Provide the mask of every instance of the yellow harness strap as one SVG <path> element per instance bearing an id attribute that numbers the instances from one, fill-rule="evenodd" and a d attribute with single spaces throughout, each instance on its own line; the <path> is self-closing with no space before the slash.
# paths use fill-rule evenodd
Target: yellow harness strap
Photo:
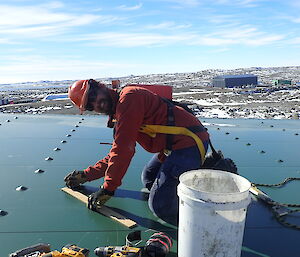
<path id="1" fill-rule="evenodd" d="M 203 164 L 205 158 L 205 154 L 206 152 L 203 143 L 199 137 L 194 133 L 188 129 L 184 127 L 169 126 L 159 125 L 142 125 L 142 126 L 139 131 L 148 135 L 153 138 L 155 138 L 157 133 L 169 134 L 178 135 L 184 135 L 192 137 L 195 141 L 197 145 L 201 155 L 201 163 Z"/>

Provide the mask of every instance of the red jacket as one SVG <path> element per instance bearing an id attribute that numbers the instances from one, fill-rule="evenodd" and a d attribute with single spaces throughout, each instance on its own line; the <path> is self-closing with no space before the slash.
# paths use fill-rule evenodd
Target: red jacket
<path id="1" fill-rule="evenodd" d="M 144 133 L 139 132 L 141 125 L 167 125 L 167 104 L 157 95 L 144 88 L 128 86 L 121 91 L 119 99 L 115 91 L 109 89 L 115 104 L 116 111 L 115 115 L 117 122 L 115 128 L 115 135 L 112 147 L 110 151 L 106 157 L 99 161 L 93 166 L 89 166 L 85 171 L 89 182 L 105 176 L 104 188 L 108 190 L 113 191 L 121 185 L 121 181 L 127 170 L 135 151 L 136 141 L 147 151 L 153 153 L 162 153 L 166 146 L 166 134 L 158 134 L 153 138 Z M 203 126 L 197 118 L 180 107 L 176 106 L 173 109 L 176 126 L 186 127 L 195 126 Z M 196 145 L 195 141 L 190 137 L 182 135 L 174 135 L 172 149 L 176 150 Z M 202 141 L 208 140 L 208 133 L 206 132 L 197 133 Z"/>

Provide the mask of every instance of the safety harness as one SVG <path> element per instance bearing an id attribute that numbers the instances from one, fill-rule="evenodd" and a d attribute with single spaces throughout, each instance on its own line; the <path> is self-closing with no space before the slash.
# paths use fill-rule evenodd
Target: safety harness
<path id="1" fill-rule="evenodd" d="M 202 141 L 196 134 L 197 133 L 206 131 L 205 127 L 201 126 L 181 127 L 175 126 L 175 119 L 173 109 L 175 105 L 177 105 L 183 108 L 188 112 L 194 114 L 188 107 L 165 98 L 161 97 L 161 98 L 167 105 L 167 125 L 142 125 L 139 130 L 139 132 L 144 133 L 153 138 L 155 138 L 157 133 L 166 134 L 167 139 L 166 140 L 166 147 L 164 152 L 167 156 L 171 153 L 172 149 L 173 139 L 174 135 L 183 135 L 188 136 L 194 139 L 200 152 L 201 158 L 201 165 L 204 163 L 206 152 L 204 145 Z M 109 120 L 108 121 L 107 126 L 113 129 L 116 121 L 114 115 L 114 114 L 109 116 Z M 116 91 L 119 95 L 121 91 Z"/>
<path id="2" fill-rule="evenodd" d="M 175 126 L 175 120 L 173 110 L 175 104 L 169 101 L 168 99 L 162 98 L 162 100 L 166 103 L 168 107 L 167 112 L 168 119 L 167 120 L 167 125 L 142 125 L 139 131 L 148 135 L 153 138 L 155 138 L 157 133 L 167 134 L 166 147 L 165 152 L 167 156 L 172 151 L 173 135 L 183 135 L 188 136 L 193 138 L 196 143 L 201 155 L 201 163 L 202 165 L 205 159 L 206 151 L 204 145 L 202 141 L 195 133 L 203 132 L 207 130 L 203 126 L 181 127 Z"/>

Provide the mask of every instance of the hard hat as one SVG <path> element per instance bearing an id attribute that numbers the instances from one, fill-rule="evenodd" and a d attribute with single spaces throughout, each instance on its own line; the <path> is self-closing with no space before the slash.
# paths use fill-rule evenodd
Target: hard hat
<path id="1" fill-rule="evenodd" d="M 87 103 L 88 97 L 88 93 L 90 86 L 88 82 L 88 80 L 78 80 L 70 86 L 68 91 L 68 95 L 72 102 L 80 109 L 81 113 L 85 111 L 85 107 Z"/>
<path id="2" fill-rule="evenodd" d="M 104 88 L 106 87 L 106 85 L 95 80 L 91 79 L 87 80 L 79 80 L 74 83 L 70 86 L 68 91 L 68 95 L 71 100 L 80 110 L 81 114 L 86 110 L 86 108 L 88 101 L 89 92 L 91 85 L 95 87 Z"/>

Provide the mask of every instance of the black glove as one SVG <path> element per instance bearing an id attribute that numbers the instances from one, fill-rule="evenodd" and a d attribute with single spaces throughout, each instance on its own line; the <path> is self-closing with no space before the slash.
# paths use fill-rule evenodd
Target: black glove
<path id="1" fill-rule="evenodd" d="M 223 157 L 224 159 L 222 152 L 220 151 L 216 152 L 211 152 L 207 153 L 206 157 L 205 155 L 205 159 L 204 163 L 203 163 L 201 168 L 205 169 L 206 168 L 213 168 L 219 160 L 220 161 Z"/>
<path id="2" fill-rule="evenodd" d="M 238 174 L 238 171 L 236 166 L 233 160 L 229 158 L 224 158 L 224 157 L 221 151 L 217 151 L 219 152 L 214 152 L 208 153 L 202 166 L 201 169 L 212 169 L 226 171 L 236 174 Z"/>
<path id="3" fill-rule="evenodd" d="M 100 190 L 91 194 L 88 199 L 88 208 L 95 211 L 96 210 L 100 208 L 114 195 L 114 191 L 109 191 L 101 187 Z"/>
<path id="4" fill-rule="evenodd" d="M 86 182 L 87 182 L 87 178 L 84 172 L 83 171 L 79 171 L 75 170 L 74 171 L 68 174 L 64 179 L 65 183 L 66 181 L 66 186 L 72 189 L 74 189 L 78 187 L 82 184 Z"/>
<path id="5" fill-rule="evenodd" d="M 214 169 L 221 170 L 229 172 L 236 174 L 238 174 L 238 171 L 236 166 L 233 160 L 229 158 L 223 158 L 225 159 L 221 159 L 215 164 Z"/>

